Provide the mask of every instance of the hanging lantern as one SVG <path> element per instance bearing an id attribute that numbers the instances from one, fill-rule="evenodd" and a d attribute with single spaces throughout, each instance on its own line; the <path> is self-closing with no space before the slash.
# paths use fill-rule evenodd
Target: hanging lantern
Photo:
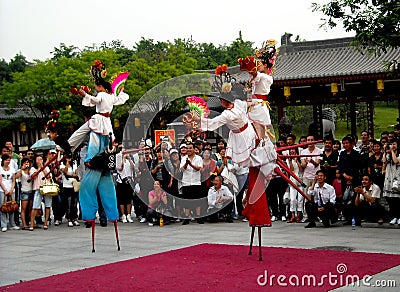
<path id="1" fill-rule="evenodd" d="M 380 93 L 382 93 L 384 90 L 384 80 L 382 79 L 378 79 L 377 82 L 377 88 Z"/>
<path id="2" fill-rule="evenodd" d="M 284 86 L 284 96 L 287 98 L 291 96 L 291 88 L 288 86 Z"/>
<path id="3" fill-rule="evenodd" d="M 25 131 L 26 133 L 26 124 L 25 123 L 21 123 L 19 128 L 20 132 L 24 133 Z"/>
<path id="4" fill-rule="evenodd" d="M 140 126 L 140 118 L 134 118 L 134 126 L 137 128 L 141 127 Z"/>
<path id="5" fill-rule="evenodd" d="M 334 96 L 335 95 L 338 93 L 338 84 L 336 83 L 331 83 L 331 92 Z"/>
<path id="6" fill-rule="evenodd" d="M 120 121 L 118 119 L 114 119 L 114 126 L 115 128 L 119 128 L 120 126 Z"/>

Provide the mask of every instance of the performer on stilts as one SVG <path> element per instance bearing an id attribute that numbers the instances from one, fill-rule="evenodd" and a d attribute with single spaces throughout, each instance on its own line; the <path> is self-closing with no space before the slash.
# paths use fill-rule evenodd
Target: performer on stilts
<path id="1" fill-rule="evenodd" d="M 248 105 L 246 98 L 244 87 L 236 82 L 229 74 L 225 68 L 218 67 L 216 71 L 216 79 L 217 87 L 220 87 L 220 100 L 221 104 L 225 109 L 220 115 L 212 119 L 199 117 L 193 112 L 193 119 L 199 124 L 199 128 L 203 131 L 213 131 L 225 124 L 230 130 L 227 146 L 226 155 L 231 158 L 233 162 L 245 167 L 249 167 L 249 185 L 246 197 L 246 205 L 243 213 L 248 219 L 254 235 L 254 227 L 258 227 L 260 254 L 259 260 L 262 260 L 261 251 L 261 227 L 267 227 L 272 225 L 269 213 L 265 190 L 268 180 L 265 178 L 270 176 L 275 166 L 276 152 L 273 145 L 269 139 L 262 145 L 259 144 L 259 140 L 256 133 L 247 116 Z"/>
<path id="2" fill-rule="evenodd" d="M 82 105 L 87 106 L 96 106 L 96 114 L 91 117 L 91 119 L 78 129 L 68 140 L 71 146 L 75 148 L 81 144 L 89 133 L 88 151 L 84 161 L 86 169 L 81 182 L 79 196 L 82 213 L 82 220 L 92 223 L 92 252 L 94 252 L 94 232 L 96 215 L 98 208 L 97 192 L 98 192 L 108 220 L 114 223 L 118 248 L 120 249 L 118 236 L 117 223 L 119 216 L 116 197 L 116 191 L 110 170 L 105 165 L 104 160 L 106 156 L 104 154 L 114 138 L 110 115 L 114 105 L 120 105 L 125 103 L 130 98 L 124 91 L 123 85 L 113 93 L 113 89 L 110 83 L 105 80 L 106 73 L 105 68 L 101 61 L 96 60 L 91 68 L 91 75 L 94 81 L 94 87 L 97 92 L 96 96 L 89 95 L 82 87 L 79 91 L 80 95 L 83 96 Z"/>
<path id="3" fill-rule="evenodd" d="M 263 44 L 262 48 L 255 51 L 255 57 L 251 56 L 243 58 L 239 58 L 238 61 L 241 70 L 246 71 L 250 74 L 251 78 L 247 83 L 248 86 L 251 91 L 251 95 L 248 99 L 249 103 L 248 114 L 249 119 L 252 121 L 258 137 L 262 144 L 266 139 L 270 139 L 275 143 L 275 136 L 270 117 L 270 105 L 267 99 L 273 80 L 272 76 L 278 51 L 275 49 L 276 41 L 274 40 L 269 40 Z"/>

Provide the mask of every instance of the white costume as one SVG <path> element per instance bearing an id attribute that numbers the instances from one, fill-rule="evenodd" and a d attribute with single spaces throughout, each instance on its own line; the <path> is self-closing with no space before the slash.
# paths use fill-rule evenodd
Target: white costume
<path id="1" fill-rule="evenodd" d="M 104 92 L 99 92 L 96 96 L 92 96 L 87 93 L 82 100 L 82 105 L 87 107 L 91 107 L 96 106 L 96 114 L 92 116 L 90 120 L 84 124 L 77 130 L 76 130 L 68 140 L 68 141 L 72 148 L 78 147 L 85 139 L 90 131 L 92 131 L 103 136 L 107 136 L 113 132 L 111 121 L 109 116 L 112 110 L 114 105 L 122 105 L 129 99 L 129 95 L 121 91 L 118 96 Z"/>
<path id="2" fill-rule="evenodd" d="M 256 147 L 256 142 L 257 136 L 253 127 L 249 122 L 246 112 L 247 112 L 247 102 L 236 99 L 234 102 L 234 107 L 231 109 L 226 109 L 218 116 L 211 119 L 205 118 L 201 118 L 201 122 L 200 127 L 202 131 L 213 131 L 225 124 L 230 130 L 229 137 L 227 143 L 226 156 L 231 157 L 232 161 L 243 167 L 260 167 L 260 170 L 267 178 L 270 174 L 275 166 L 275 162 L 277 155 L 274 146 L 270 140 L 268 140 Z"/>
<path id="3" fill-rule="evenodd" d="M 257 104 L 253 106 L 249 109 L 248 115 L 250 120 L 263 126 L 271 126 L 271 122 L 269 110 L 268 106 L 266 102 L 266 98 L 270 91 L 270 88 L 273 82 L 273 77 L 265 73 L 258 72 L 256 77 L 251 81 L 253 82 L 252 87 L 252 102 L 256 102 Z"/>
<path id="4" fill-rule="evenodd" d="M 213 131 L 224 125 L 226 125 L 230 130 L 229 137 L 227 143 L 226 156 L 231 158 L 233 162 L 242 165 L 247 166 L 250 155 L 255 146 L 256 134 L 247 117 L 247 102 L 236 99 L 234 102 L 234 107 L 231 109 L 226 109 L 218 116 L 212 119 L 205 118 L 201 118 L 201 123 L 200 127 L 202 131 Z"/>

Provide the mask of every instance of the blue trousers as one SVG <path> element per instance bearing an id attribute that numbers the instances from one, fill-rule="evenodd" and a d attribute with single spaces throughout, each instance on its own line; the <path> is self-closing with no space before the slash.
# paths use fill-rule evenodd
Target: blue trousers
<path id="1" fill-rule="evenodd" d="M 85 172 L 81 181 L 79 197 L 82 213 L 82 220 L 94 220 L 96 217 L 96 213 L 98 209 L 97 191 L 98 192 L 107 217 L 109 221 L 117 220 L 119 216 L 117 205 L 116 192 L 111 173 L 109 170 L 97 170 L 86 168 Z M 105 151 L 109 143 L 109 137 L 100 135 L 91 131 L 88 146 L 88 153 L 83 162 L 89 162 L 91 158 Z"/>

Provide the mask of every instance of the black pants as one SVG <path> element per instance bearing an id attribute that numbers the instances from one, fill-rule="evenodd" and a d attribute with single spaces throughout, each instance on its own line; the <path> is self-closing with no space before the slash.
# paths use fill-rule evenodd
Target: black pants
<path id="1" fill-rule="evenodd" d="M 379 204 L 379 202 L 375 201 L 374 203 L 370 204 L 369 202 L 365 201 L 361 201 L 359 205 L 355 207 L 355 213 L 356 221 L 361 221 L 359 220 L 364 219 L 369 222 L 376 222 L 384 217 L 385 211 L 384 207 Z"/>
<path id="2" fill-rule="evenodd" d="M 326 227 L 330 225 L 330 223 L 336 223 L 338 218 L 337 213 L 334 205 L 330 202 L 327 203 L 322 206 L 324 208 L 322 211 L 318 211 L 318 205 L 315 203 L 311 202 L 307 202 L 305 206 L 310 222 L 315 222 L 318 216 L 322 221 L 323 223 Z"/>
<path id="3" fill-rule="evenodd" d="M 284 179 L 280 177 L 276 177 L 276 178 L 271 179 L 267 188 L 266 191 L 268 202 L 269 207 L 270 205 L 272 215 L 277 217 L 282 216 L 286 216 L 286 212 L 284 203 L 283 202 L 283 197 L 288 186 L 288 184 Z"/>

